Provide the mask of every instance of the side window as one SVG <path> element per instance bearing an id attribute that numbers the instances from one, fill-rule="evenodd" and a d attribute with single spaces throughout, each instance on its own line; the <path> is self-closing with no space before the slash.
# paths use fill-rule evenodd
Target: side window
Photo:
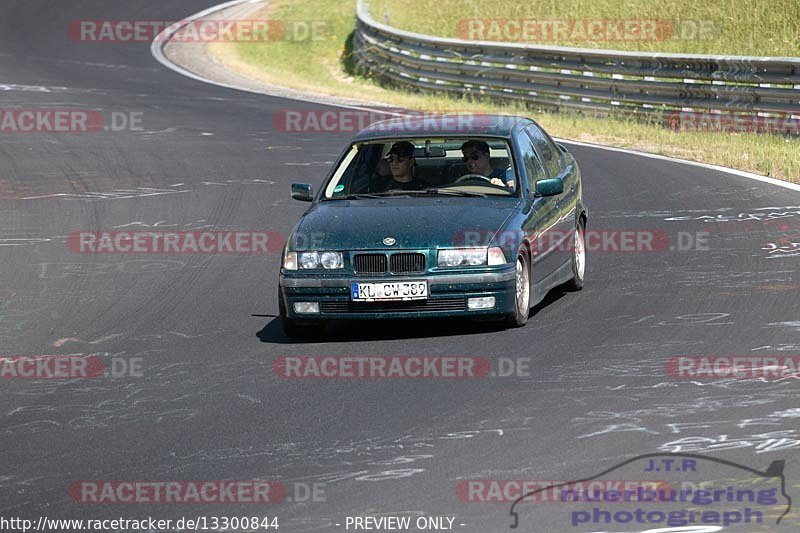
<path id="1" fill-rule="evenodd" d="M 560 173 L 562 164 L 561 153 L 557 146 L 541 130 L 535 126 L 529 126 L 525 131 L 530 136 L 533 143 L 543 160 L 544 164 L 548 171 L 551 177 L 557 177 Z"/>
<path id="2" fill-rule="evenodd" d="M 523 167 L 524 165 L 530 188 L 534 188 L 536 181 L 547 178 L 545 170 L 534 148 L 531 140 L 528 135 L 520 134 L 517 136 Z"/>

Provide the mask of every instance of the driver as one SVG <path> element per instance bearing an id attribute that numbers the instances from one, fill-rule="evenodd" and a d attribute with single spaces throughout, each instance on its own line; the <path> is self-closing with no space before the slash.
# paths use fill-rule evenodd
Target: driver
<path id="1" fill-rule="evenodd" d="M 506 171 L 505 169 L 493 169 L 491 165 L 489 144 L 484 141 L 472 139 L 467 141 L 460 147 L 463 155 L 462 161 L 466 164 L 468 174 L 478 174 L 490 178 L 492 184 L 514 188 L 514 179 L 504 182 Z"/>

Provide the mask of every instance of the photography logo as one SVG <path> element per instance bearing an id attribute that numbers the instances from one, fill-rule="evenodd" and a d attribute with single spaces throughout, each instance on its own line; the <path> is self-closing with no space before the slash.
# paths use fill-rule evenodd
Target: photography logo
<path id="1" fill-rule="evenodd" d="M 510 507 L 511 529 L 520 528 L 519 504 L 541 501 L 540 492 L 560 493 L 561 501 L 575 505 L 571 513 L 571 527 L 587 526 L 604 528 L 620 526 L 643 525 L 661 528 L 665 526 L 684 528 L 702 524 L 720 527 L 769 523 L 771 515 L 763 516 L 771 511 L 778 526 L 791 510 L 792 499 L 787 493 L 784 472 L 785 460 L 775 460 L 763 471 L 730 461 L 700 454 L 682 453 L 650 453 L 631 458 L 590 477 L 540 487 L 516 498 Z M 678 476 L 664 489 L 639 488 L 629 491 L 594 491 L 576 490 L 599 478 L 607 478 L 610 473 L 641 461 L 645 464 L 644 472 L 663 476 Z M 713 481 L 708 479 L 708 470 L 714 464 L 746 472 L 749 478 L 732 480 L 729 476 Z M 756 483 L 765 481 L 774 483 L 780 487 L 754 489 Z M 717 504 L 722 508 L 722 512 L 708 508 L 712 504 Z M 634 506 L 634 510 L 619 510 L 626 504 Z M 612 502 L 614 506 L 606 510 L 601 507 Z M 591 511 L 579 507 L 583 505 L 592 505 Z M 688 481 L 702 475 L 701 481 Z M 684 508 L 671 509 L 678 504 Z"/>

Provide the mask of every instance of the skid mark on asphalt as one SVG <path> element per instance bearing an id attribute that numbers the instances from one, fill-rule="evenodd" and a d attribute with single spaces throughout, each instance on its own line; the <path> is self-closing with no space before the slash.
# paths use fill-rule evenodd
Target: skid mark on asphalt
<path id="1" fill-rule="evenodd" d="M 102 358 L 110 371 L 117 359 L 123 358 L 130 361 L 135 357 L 141 358 L 140 370 L 136 375 L 124 374 L 119 377 L 102 375 L 95 378 L 61 380 L 57 379 L 15 380 L 15 386 L 4 391 L 11 404 L 18 406 L 5 414 L 1 421 L 0 432 L 13 440 L 32 434 L 69 434 L 74 431 L 91 431 L 123 428 L 133 425 L 159 426 L 170 429 L 188 424 L 208 408 L 210 394 L 224 398 L 233 383 L 240 383 L 248 377 L 269 375 L 272 362 L 259 358 L 203 364 L 201 372 L 196 363 L 173 363 L 163 358 L 170 357 L 166 349 L 159 348 L 164 341 L 174 348 L 174 338 L 190 344 L 198 339 L 220 332 L 206 332 L 198 334 L 169 331 L 166 332 L 135 336 L 125 340 L 125 348 L 130 348 L 133 342 L 145 342 L 145 348 L 112 353 L 104 352 L 92 352 L 93 356 Z M 68 398 L 68 401 L 52 404 L 53 397 Z M 208 381 L 208 375 L 216 377 L 213 381 Z M 115 335 L 113 342 L 121 341 Z"/>
<path id="2" fill-rule="evenodd" d="M 571 418 L 573 439 L 590 441 L 617 442 L 622 438 L 634 438 L 645 446 L 665 452 L 690 451 L 699 453 L 733 449 L 749 449 L 756 455 L 800 448 L 800 434 L 797 428 L 800 408 L 777 410 L 773 408 L 795 394 L 795 379 L 769 380 L 762 378 L 699 380 L 670 380 L 666 368 L 667 355 L 686 352 L 689 345 L 705 345 L 704 341 L 688 342 L 661 343 L 649 342 L 603 344 L 591 355 L 577 357 L 577 361 L 549 366 L 532 384 L 542 393 L 551 389 L 561 402 L 574 402 L 589 409 L 585 415 Z M 517 398 L 508 408 L 510 415 L 497 421 L 501 425 L 535 426 L 538 420 L 560 408 L 546 403 L 533 404 L 524 401 L 530 391 L 507 391 L 507 396 Z M 800 321 L 783 321 L 763 326 L 795 330 L 800 329 Z M 653 407 L 626 410 L 625 406 L 655 403 Z M 780 345 L 786 352 L 798 348 L 797 344 Z M 775 346 L 767 345 L 752 350 L 772 350 Z M 628 319 L 628 315 L 612 317 L 618 321 Z"/>
<path id="3" fill-rule="evenodd" d="M 149 223 L 142 221 L 134 221 L 113 226 L 112 229 L 116 229 L 132 227 L 157 228 L 174 228 L 179 227 L 193 229 L 203 229 L 216 227 L 214 225 L 208 224 L 200 224 L 208 221 L 205 219 L 199 219 L 199 220 L 192 222 L 180 224 L 181 223 L 167 223 L 167 220 L 160 220 L 153 223 Z"/>
<path id="4" fill-rule="evenodd" d="M 793 283 L 797 273 L 796 270 L 771 270 L 735 272 L 727 269 L 714 269 L 698 268 L 684 265 L 682 266 L 667 266 L 664 271 L 665 275 L 673 276 L 676 283 L 689 287 L 702 287 L 707 288 L 710 284 L 723 289 L 755 289 L 759 287 L 767 287 L 776 285 Z"/>
<path id="5" fill-rule="evenodd" d="M 48 93 L 73 92 L 94 92 L 87 89 L 81 89 L 59 86 L 43 86 L 33 85 L 11 84 L 2 83 L 4 84 L 0 84 L 0 91 Z"/>
<path id="6" fill-rule="evenodd" d="M 733 222 L 763 222 L 791 218 L 795 217 L 800 214 L 800 206 L 781 206 L 777 207 L 769 207 L 755 208 L 750 212 L 741 212 L 737 214 L 732 214 L 730 208 L 721 209 L 701 215 L 695 215 L 695 211 L 690 211 L 691 214 L 676 216 L 672 216 L 664 218 L 665 221 L 696 221 L 722 223 Z"/>
<path id="7" fill-rule="evenodd" d="M 123 336 L 123 334 L 119 333 L 115 334 L 106 335 L 94 340 L 90 341 L 86 341 L 76 337 L 66 337 L 58 339 L 50 344 L 51 346 L 56 347 L 61 347 L 69 343 L 101 344 L 102 343 Z"/>
<path id="8" fill-rule="evenodd" d="M 709 453 L 746 448 L 751 448 L 757 454 L 800 448 L 800 433 L 795 429 L 743 435 L 731 435 L 727 433 L 710 436 L 690 436 L 665 443 L 658 447 L 659 451 L 671 453 Z"/>
<path id="9" fill-rule="evenodd" d="M 188 189 L 178 190 L 144 187 L 139 188 L 118 190 L 107 192 L 62 193 L 57 193 L 34 196 L 30 196 L 19 198 L 22 200 L 32 200 L 52 198 L 88 200 L 102 200 L 125 199 L 176 194 L 180 194 L 190 192 Z"/>
<path id="10" fill-rule="evenodd" d="M 0 246 L 21 246 L 33 244 L 38 244 L 46 242 L 50 242 L 54 239 L 49 238 L 35 237 L 0 237 Z"/>
<path id="11" fill-rule="evenodd" d="M 70 389 L 71 401 L 63 404 L 14 409 L 7 414 L 0 432 L 19 438 L 25 435 L 44 433 L 58 433 L 62 431 L 89 430 L 116 428 L 132 424 L 170 425 L 188 422 L 199 414 L 199 409 L 184 406 L 185 398 L 171 398 L 155 401 L 152 388 L 146 390 L 137 384 L 125 383 L 115 380 L 97 378 L 79 384 L 76 379 L 68 382 L 42 384 L 40 380 L 16 395 L 31 399 L 38 395 L 45 399 L 56 393 L 56 389 Z M 89 397 L 99 394 L 108 394 L 113 391 L 117 396 L 112 400 L 88 401 Z M 16 418 L 42 417 L 36 420 L 15 422 Z"/>
<path id="12" fill-rule="evenodd" d="M 300 166 L 304 167 L 313 166 L 317 166 L 328 167 L 334 163 L 333 161 L 313 161 L 311 162 L 285 162 L 284 165 L 287 166 Z"/>
<path id="13" fill-rule="evenodd" d="M 767 453 L 800 447 L 800 436 L 796 427 L 800 409 L 774 410 L 764 410 L 770 405 L 779 404 L 794 388 L 786 388 L 787 383 L 777 383 L 768 390 L 763 390 L 764 380 L 724 380 L 729 390 L 727 394 L 722 390 L 718 392 L 708 389 L 706 394 L 693 398 L 689 396 L 686 400 L 662 402 L 656 407 L 623 411 L 590 411 L 585 416 L 572 418 L 578 439 L 602 437 L 615 438 L 615 434 L 635 432 L 651 435 L 681 435 L 679 439 L 661 440 L 657 450 L 668 452 L 693 452 L 700 453 L 743 448 L 752 448 L 755 453 Z M 701 383 L 680 383 L 682 392 L 678 391 L 670 397 L 688 396 L 686 389 Z M 634 401 L 643 401 L 645 397 L 637 397 L 636 392 L 628 390 L 628 394 L 633 394 Z M 694 417 L 694 421 L 684 422 L 679 420 Z M 743 416 L 745 410 L 752 415 Z"/>
<path id="14" fill-rule="evenodd" d="M 766 345 L 753 348 L 750 350 L 753 351 L 765 350 L 772 351 L 800 351 L 800 344 L 778 344 L 776 345 Z"/>
<path id="15" fill-rule="evenodd" d="M 122 273 L 131 274 L 157 274 L 167 271 L 178 270 L 188 266 L 186 262 L 177 260 L 127 260 L 110 263 L 86 262 L 48 262 L 38 263 L 40 279 L 58 279 L 71 276 L 93 277 L 97 275 Z"/>
<path id="16" fill-rule="evenodd" d="M 52 199 L 98 201 L 128 199 L 189 193 L 207 187 L 262 186 L 276 185 L 275 181 L 266 179 L 254 178 L 230 179 L 218 181 L 210 180 L 200 181 L 193 187 L 183 182 L 161 187 L 146 187 L 114 188 L 108 191 L 94 190 L 75 192 L 75 185 L 70 185 L 69 179 L 65 183 L 49 181 L 45 183 L 13 183 L 6 181 L 0 181 L 0 199 L 17 200 L 35 200 Z M 130 179 L 115 177 L 113 178 L 102 178 L 110 183 L 130 181 Z M 52 192 L 55 186 L 57 192 Z M 50 190 L 39 190 L 46 188 Z"/>
<path id="17" fill-rule="evenodd" d="M 212 335 L 218 335 L 222 333 L 222 330 L 215 330 L 202 333 L 194 334 L 189 334 L 180 332 L 170 331 L 162 333 L 131 335 L 123 333 L 108 334 L 93 340 L 87 340 L 76 337 L 67 337 L 58 339 L 52 342 L 50 346 L 61 347 L 69 343 L 89 344 L 94 345 L 122 338 L 127 342 L 143 341 L 164 340 L 172 337 L 176 337 L 184 339 L 194 339 Z"/>
<path id="18" fill-rule="evenodd" d="M 763 327 L 774 328 L 787 328 L 793 331 L 800 331 L 800 321 L 784 321 L 782 322 L 777 322 L 769 323 Z"/>
<path id="19" fill-rule="evenodd" d="M 512 428 L 485 430 L 466 429 L 462 425 L 435 432 L 417 435 L 407 434 L 385 437 L 369 437 L 357 440 L 267 443 L 244 447 L 205 448 L 186 455 L 176 455 L 175 459 L 179 462 L 179 469 L 190 469 L 223 463 L 232 469 L 252 464 L 252 458 L 263 458 L 277 463 L 271 465 L 272 470 L 282 475 L 296 475 L 292 479 L 297 481 L 310 480 L 328 483 L 334 483 L 347 480 L 375 482 L 406 478 L 424 472 L 437 454 L 447 452 L 441 448 L 454 440 L 473 439 L 493 439 L 502 438 L 506 431 L 528 431 L 528 428 Z M 309 468 L 316 471 L 309 473 Z"/>

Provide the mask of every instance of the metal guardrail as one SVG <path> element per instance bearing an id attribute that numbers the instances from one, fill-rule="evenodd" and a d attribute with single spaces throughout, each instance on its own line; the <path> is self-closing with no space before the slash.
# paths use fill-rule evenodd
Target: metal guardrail
<path id="1" fill-rule="evenodd" d="M 357 6 L 357 27 L 354 35 L 353 50 L 356 68 L 361 72 L 392 84 L 423 90 L 525 102 L 538 106 L 600 112 L 644 114 L 689 111 L 759 114 L 771 116 L 800 116 L 800 58 L 725 56 L 615 51 L 441 38 L 403 31 L 373 20 L 367 0 L 359 0 Z"/>

